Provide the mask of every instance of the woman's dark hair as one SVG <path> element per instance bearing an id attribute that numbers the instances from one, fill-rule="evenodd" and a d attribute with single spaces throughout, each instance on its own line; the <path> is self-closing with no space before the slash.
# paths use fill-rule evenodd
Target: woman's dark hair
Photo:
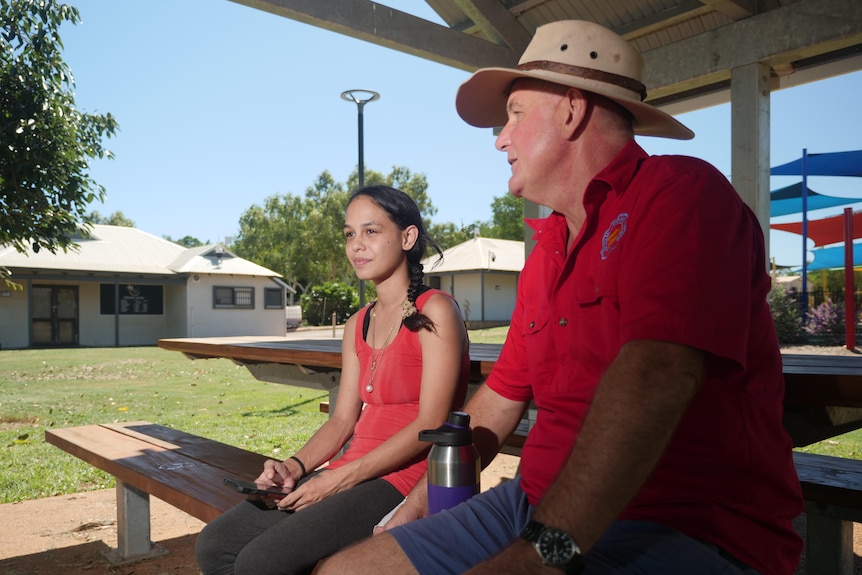
<path id="1" fill-rule="evenodd" d="M 388 186 L 378 185 L 361 188 L 352 193 L 348 202 L 348 207 L 355 198 L 362 196 L 368 197 L 387 213 L 391 220 L 402 230 L 412 225 L 416 227 L 418 232 L 417 239 L 411 249 L 406 252 L 410 283 L 408 289 L 407 298 L 410 304 L 415 306 L 416 298 L 427 289 L 424 283 L 424 273 L 421 261 L 426 254 L 429 247 L 434 249 L 439 256 L 435 266 L 441 260 L 443 255 L 440 247 L 426 232 L 418 207 L 411 197 L 402 191 Z M 425 315 L 417 312 L 404 319 L 403 323 L 405 327 L 415 332 L 423 328 L 433 332 L 435 328 L 432 321 Z"/>

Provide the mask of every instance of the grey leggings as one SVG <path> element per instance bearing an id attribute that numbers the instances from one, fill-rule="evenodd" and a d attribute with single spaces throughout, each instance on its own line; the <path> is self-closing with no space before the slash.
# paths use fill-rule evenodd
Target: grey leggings
<path id="1" fill-rule="evenodd" d="M 204 575 L 281 575 L 310 573 L 318 561 L 353 543 L 371 535 L 374 526 L 391 510 L 403 500 L 403 495 L 388 482 L 378 478 L 360 484 L 346 491 L 338 493 L 299 512 L 287 513 L 254 501 L 244 501 L 205 526 L 197 539 L 196 552 L 198 563 Z"/>

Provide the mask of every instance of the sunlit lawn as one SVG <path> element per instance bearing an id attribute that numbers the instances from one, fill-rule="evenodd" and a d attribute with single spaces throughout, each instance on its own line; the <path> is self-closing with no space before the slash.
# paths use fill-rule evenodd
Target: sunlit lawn
<path id="1" fill-rule="evenodd" d="M 283 457 L 299 447 L 326 418 L 319 411 L 319 401 L 327 397 L 326 392 L 263 382 L 254 379 L 247 370 L 226 359 L 189 360 L 181 354 L 152 347 L 134 348 L 89 348 L 50 350 L 7 350 L 0 352 L 0 461 L 0 503 L 109 487 L 115 483 L 109 475 L 45 442 L 45 429 L 108 422 L 147 420 L 275 457 Z"/>

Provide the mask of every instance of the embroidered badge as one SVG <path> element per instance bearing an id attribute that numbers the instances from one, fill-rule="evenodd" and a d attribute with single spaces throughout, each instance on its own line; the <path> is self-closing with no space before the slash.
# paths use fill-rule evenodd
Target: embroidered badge
<path id="1" fill-rule="evenodd" d="M 602 240 L 601 259 L 605 260 L 611 251 L 615 249 L 625 233 L 626 229 L 626 221 L 629 215 L 628 213 L 621 213 L 613 220 L 603 235 Z"/>

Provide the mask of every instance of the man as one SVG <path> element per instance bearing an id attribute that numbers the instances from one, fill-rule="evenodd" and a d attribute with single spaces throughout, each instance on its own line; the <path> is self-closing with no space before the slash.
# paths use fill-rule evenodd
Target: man
<path id="1" fill-rule="evenodd" d="M 676 120 L 643 103 L 642 58 L 626 41 L 599 25 L 568 20 L 540 27 L 516 69 L 481 69 L 459 89 L 455 106 L 469 124 L 484 127 L 504 125 L 496 144 L 511 164 L 510 193 L 552 208 L 550 217 L 532 222 L 537 243 L 524 268 L 508 337 L 492 374 L 467 405 L 483 461 L 489 461 L 533 400 L 538 417 L 522 450 L 521 476 L 475 497 L 455 509 L 413 522 L 427 510 L 423 489 L 413 492 L 382 534 L 327 561 L 321 573 L 444 573 L 725 574 L 790 575 L 798 562 L 802 542 L 790 525 L 803 506 L 792 459 L 791 443 L 781 424 L 783 383 L 777 339 L 765 299 L 770 287 L 761 227 L 721 173 L 702 161 L 685 157 L 649 157 L 634 141 L 634 133 L 685 139 L 694 135 Z"/>

